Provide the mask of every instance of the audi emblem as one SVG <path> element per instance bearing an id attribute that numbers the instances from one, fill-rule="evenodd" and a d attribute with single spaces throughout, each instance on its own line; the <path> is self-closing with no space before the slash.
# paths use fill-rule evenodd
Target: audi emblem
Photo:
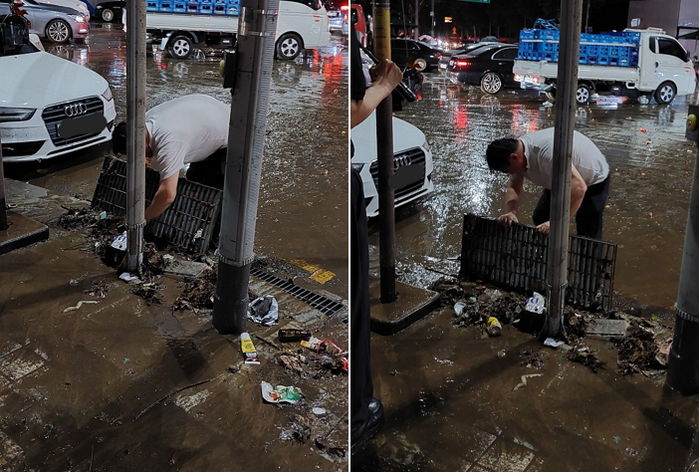
<path id="1" fill-rule="evenodd" d="M 394 159 L 394 168 L 397 169 L 403 167 L 408 166 L 411 164 L 411 160 L 410 156 L 408 156 L 402 155 L 404 156 L 399 156 Z"/>
<path id="2" fill-rule="evenodd" d="M 86 104 L 82 102 L 69 104 L 64 107 L 64 112 L 66 116 L 70 118 L 86 114 L 88 110 Z"/>

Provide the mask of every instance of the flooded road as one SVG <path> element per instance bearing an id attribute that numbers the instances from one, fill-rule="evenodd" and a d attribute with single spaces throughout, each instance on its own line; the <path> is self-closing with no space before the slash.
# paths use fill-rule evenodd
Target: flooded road
<path id="1" fill-rule="evenodd" d="M 615 109 L 605 109 L 595 106 L 578 109 L 576 129 L 591 138 L 606 156 L 611 169 L 611 190 L 605 215 L 604 238 L 619 245 L 615 289 L 622 295 L 652 306 L 669 307 L 675 302 L 692 174 L 696 157 L 696 147 L 684 139 L 687 99 L 680 97 L 670 106 L 624 104 Z M 454 273 L 459 268 L 455 258 L 460 254 L 462 214 L 471 212 L 479 215 L 496 217 L 502 213 L 504 191 L 508 176 L 489 172 L 484 158 L 487 145 L 496 138 L 527 133 L 554 126 L 554 108 L 542 107 L 542 99 L 515 91 L 506 91 L 496 96 L 486 95 L 476 88 L 466 90 L 446 82 L 436 74 L 426 74 L 424 100 L 406 106 L 396 115 L 417 126 L 426 134 L 434 159 L 434 193 L 415 206 L 398 210 L 397 237 L 397 267 L 404 280 L 424 287 L 442 275 L 438 272 Z M 519 213 L 520 222 L 531 224 L 531 213 L 541 191 L 533 186 L 525 186 L 525 198 Z M 377 255 L 378 235 L 375 231 L 370 242 Z M 378 273 L 378 260 L 372 268 Z"/>
<path id="2" fill-rule="evenodd" d="M 294 62 L 274 60 L 273 81 L 269 105 L 267 132 L 256 236 L 256 252 L 262 255 L 289 260 L 302 260 L 337 274 L 323 287 L 346 298 L 347 290 L 347 215 L 347 71 L 346 48 L 341 39 L 333 38 L 329 47 L 309 52 L 307 57 L 299 56 Z M 147 56 L 147 108 L 184 94 L 205 93 L 230 103 L 230 91 L 223 89 L 219 69 L 219 57 L 198 53 L 191 60 L 174 60 L 158 51 Z M 110 84 L 116 101 L 117 122 L 126 118 L 126 35 L 116 26 L 94 27 L 85 45 L 47 46 L 47 51 L 85 66 L 101 74 Z M 91 199 L 104 155 L 110 152 L 107 146 L 87 152 L 75 154 L 37 166 L 7 166 L 7 177 L 29 182 L 62 194 Z"/>

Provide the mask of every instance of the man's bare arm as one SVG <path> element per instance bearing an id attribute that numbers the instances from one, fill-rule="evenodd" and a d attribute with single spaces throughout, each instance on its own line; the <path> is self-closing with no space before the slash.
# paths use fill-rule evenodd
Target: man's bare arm
<path id="1" fill-rule="evenodd" d="M 371 87 L 367 88 L 363 100 L 351 100 L 351 127 L 354 127 L 366 119 L 378 106 L 383 100 L 389 96 L 402 79 L 402 73 L 398 67 L 391 61 L 385 60 L 375 66 L 374 73 L 374 81 Z"/>
<path id="2" fill-rule="evenodd" d="M 572 165 L 571 186 L 570 217 L 574 216 L 579 209 L 584 198 L 587 188 L 586 184 L 578 170 Z"/>
<path id="3" fill-rule="evenodd" d="M 158 217 L 170 206 L 175 199 L 177 194 L 177 186 L 179 175 L 176 174 L 165 179 L 161 180 L 157 191 L 149 207 L 145 211 L 145 216 L 147 222 Z"/>
<path id="4" fill-rule="evenodd" d="M 508 227 L 513 223 L 517 223 L 518 219 L 516 215 L 520 202 L 520 198 L 523 188 L 523 177 L 519 175 L 512 175 L 508 182 L 505 197 L 505 207 L 506 213 L 498 217 L 498 221 Z"/>

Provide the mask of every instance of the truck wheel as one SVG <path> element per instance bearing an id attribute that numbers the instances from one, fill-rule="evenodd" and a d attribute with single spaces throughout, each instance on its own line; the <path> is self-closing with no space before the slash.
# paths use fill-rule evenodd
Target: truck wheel
<path id="1" fill-rule="evenodd" d="M 422 72 L 426 70 L 428 66 L 427 61 L 423 58 L 418 58 L 413 61 L 415 68 L 418 72 Z"/>
<path id="2" fill-rule="evenodd" d="M 71 36 L 71 29 L 69 25 L 65 21 L 58 19 L 54 19 L 47 24 L 45 31 L 46 35 L 52 42 L 57 43 L 67 43 Z"/>
<path id="3" fill-rule="evenodd" d="M 671 82 L 663 82 L 654 93 L 654 97 L 657 103 L 662 104 L 667 104 L 671 103 L 674 99 L 676 95 L 676 89 L 675 85 Z"/>
<path id="4" fill-rule="evenodd" d="M 483 92 L 494 95 L 498 93 L 502 88 L 502 80 L 499 74 L 492 72 L 488 72 L 481 77 L 480 87 Z"/>
<path id="5" fill-rule="evenodd" d="M 293 33 L 284 33 L 278 40 L 276 44 L 276 54 L 277 58 L 285 60 L 293 60 L 299 55 L 302 49 L 302 42 L 300 37 Z"/>
<path id="6" fill-rule="evenodd" d="M 576 90 L 575 98 L 578 105 L 585 105 L 589 103 L 591 96 L 591 89 L 588 85 L 584 84 L 579 84 Z"/>
<path id="7" fill-rule="evenodd" d="M 178 35 L 171 39 L 168 46 L 168 51 L 173 58 L 180 59 L 184 59 L 188 58 L 191 54 L 193 50 L 193 42 L 191 38 L 185 35 Z"/>
<path id="8" fill-rule="evenodd" d="M 103 8 L 101 11 L 100 16 L 103 22 L 107 22 L 108 23 L 113 21 L 115 16 L 114 10 L 110 8 Z"/>

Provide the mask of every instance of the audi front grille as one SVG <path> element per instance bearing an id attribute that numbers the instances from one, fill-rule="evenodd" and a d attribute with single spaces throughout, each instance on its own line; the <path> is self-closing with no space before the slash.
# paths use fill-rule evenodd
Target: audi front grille
<path id="1" fill-rule="evenodd" d="M 425 165 L 425 152 L 420 148 L 414 148 L 394 155 L 394 171 L 396 171 L 401 167 L 408 165 Z M 395 198 L 398 203 L 404 198 L 409 196 L 420 189 L 424 181 L 424 173 L 421 178 L 400 188 L 395 188 Z M 374 161 L 370 167 L 370 173 L 378 190 L 378 161 Z"/>
<path id="2" fill-rule="evenodd" d="M 99 97 L 91 97 L 83 99 L 62 103 L 48 107 L 42 112 L 42 118 L 49 134 L 54 145 L 59 146 L 70 145 L 91 137 L 97 136 L 99 133 L 79 135 L 68 139 L 62 138 L 58 135 L 58 125 L 65 119 L 75 117 L 84 116 L 95 113 L 103 114 L 104 110 L 103 103 Z"/>

